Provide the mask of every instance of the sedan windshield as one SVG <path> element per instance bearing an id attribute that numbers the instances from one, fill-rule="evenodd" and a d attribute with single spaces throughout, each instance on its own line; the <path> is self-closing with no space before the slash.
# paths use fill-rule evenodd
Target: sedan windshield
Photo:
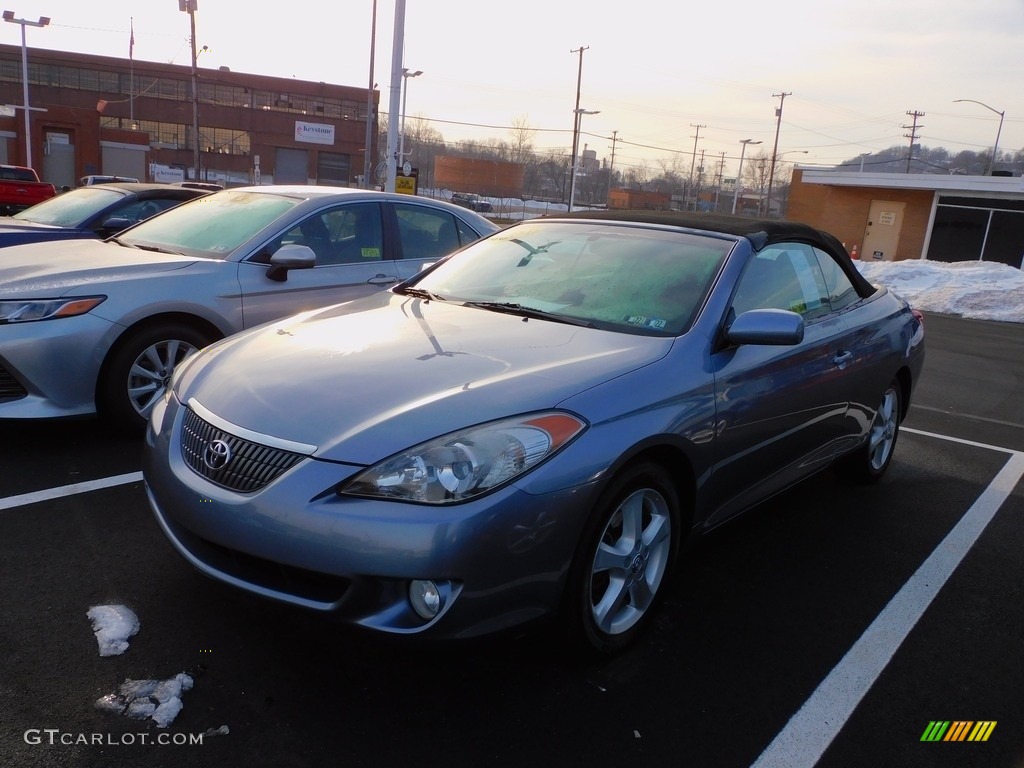
<path id="1" fill-rule="evenodd" d="M 143 222 L 117 238 L 121 244 L 147 249 L 214 259 L 225 259 L 237 248 L 275 221 L 301 202 L 301 198 L 279 194 L 239 190 L 225 190 L 184 203 Z"/>
<path id="2" fill-rule="evenodd" d="M 625 332 L 675 336 L 690 327 L 734 241 L 640 226 L 599 225 L 589 222 L 534 222 L 511 227 L 467 248 L 416 281 L 415 287 L 444 300 L 468 303 L 474 307 L 538 317 L 542 314 L 566 321 Z"/>
<path id="3" fill-rule="evenodd" d="M 55 196 L 15 214 L 13 218 L 25 221 L 62 227 L 77 227 L 119 200 L 124 196 L 122 192 L 100 187 L 91 187 L 78 189 Z"/>

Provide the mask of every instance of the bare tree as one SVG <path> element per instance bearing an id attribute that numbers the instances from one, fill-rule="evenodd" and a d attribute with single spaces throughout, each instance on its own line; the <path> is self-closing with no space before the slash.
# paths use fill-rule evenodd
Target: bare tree
<path id="1" fill-rule="evenodd" d="M 536 135 L 537 131 L 529 127 L 526 115 L 513 118 L 511 133 L 512 139 L 509 161 L 526 165 L 534 160 L 533 146 L 532 142 Z"/>
<path id="2" fill-rule="evenodd" d="M 647 165 L 645 161 L 641 161 L 639 165 L 630 166 L 624 173 L 624 178 L 628 187 L 640 190 L 647 190 L 653 175 L 651 170 Z"/>

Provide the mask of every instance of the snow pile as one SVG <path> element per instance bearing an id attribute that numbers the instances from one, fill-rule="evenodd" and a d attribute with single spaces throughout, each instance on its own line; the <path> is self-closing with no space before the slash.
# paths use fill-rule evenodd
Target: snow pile
<path id="1" fill-rule="evenodd" d="M 879 261 L 855 261 L 861 273 L 873 284 L 884 285 L 921 311 L 962 316 L 966 318 L 1012 322 L 1024 322 L 1024 271 L 998 262 L 967 261 L 947 263 L 913 259 L 893 262 Z"/>
<path id="2" fill-rule="evenodd" d="M 98 642 L 100 656 L 110 656 L 122 654 L 128 647 L 128 638 L 136 634 L 140 627 L 139 621 L 135 613 L 124 605 L 99 605 L 89 609 L 87 616 L 92 622 L 92 626 Z"/>
<path id="3" fill-rule="evenodd" d="M 104 710 L 126 715 L 135 719 L 151 718 L 159 727 L 166 728 L 183 708 L 181 697 L 184 691 L 190 690 L 193 686 L 193 679 L 185 673 L 180 673 L 173 678 L 166 680 L 127 680 L 121 685 L 116 693 L 107 694 L 96 701 L 96 706 Z"/>

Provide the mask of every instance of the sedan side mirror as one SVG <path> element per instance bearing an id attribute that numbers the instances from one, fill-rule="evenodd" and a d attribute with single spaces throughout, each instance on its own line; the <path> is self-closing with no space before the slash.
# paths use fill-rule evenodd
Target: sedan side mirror
<path id="1" fill-rule="evenodd" d="M 113 236 L 126 229 L 136 223 L 125 217 L 116 216 L 106 219 L 102 224 L 97 233 L 103 239 Z"/>
<path id="2" fill-rule="evenodd" d="M 272 280 L 282 282 L 286 280 L 288 271 L 295 269 L 306 269 L 313 268 L 316 264 L 316 257 L 314 251 L 309 246 L 294 244 L 287 244 L 282 246 L 271 256 L 270 267 L 267 272 L 267 277 Z"/>
<path id="3" fill-rule="evenodd" d="M 776 309 L 758 309 L 745 312 L 735 319 L 727 331 L 726 336 L 729 342 L 734 345 L 750 344 L 791 346 L 801 343 L 804 337 L 804 321 L 801 315 L 791 311 Z"/>

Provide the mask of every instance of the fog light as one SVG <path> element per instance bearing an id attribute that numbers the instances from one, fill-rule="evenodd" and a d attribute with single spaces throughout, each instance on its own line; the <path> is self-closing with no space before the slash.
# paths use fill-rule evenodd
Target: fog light
<path id="1" fill-rule="evenodd" d="M 441 594 L 436 584 L 430 580 L 412 580 L 409 587 L 409 596 L 413 608 L 418 615 L 425 620 L 430 620 L 436 617 L 441 607 Z"/>

